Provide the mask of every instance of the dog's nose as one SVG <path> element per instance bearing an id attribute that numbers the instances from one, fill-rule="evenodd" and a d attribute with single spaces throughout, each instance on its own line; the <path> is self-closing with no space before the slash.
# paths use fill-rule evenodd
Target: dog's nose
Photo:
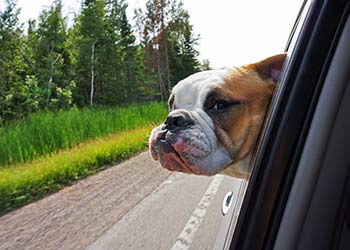
<path id="1" fill-rule="evenodd" d="M 189 112 L 185 111 L 186 110 L 178 111 L 177 110 L 172 112 L 168 115 L 168 116 L 164 124 L 164 129 L 171 130 L 172 130 L 185 127 L 194 124 L 194 122 Z"/>

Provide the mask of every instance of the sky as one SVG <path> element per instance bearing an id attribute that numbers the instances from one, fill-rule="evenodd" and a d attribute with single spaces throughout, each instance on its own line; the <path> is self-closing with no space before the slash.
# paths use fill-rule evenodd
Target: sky
<path id="1" fill-rule="evenodd" d="M 210 63 L 213 68 L 227 68 L 255 62 L 283 51 L 297 15 L 303 0 L 189 0 L 183 0 L 185 9 L 189 11 L 191 23 L 195 33 L 200 35 L 199 44 L 197 48 L 200 53 L 199 60 L 209 59 Z M 41 10 L 48 7 L 54 0 L 18 0 L 18 5 L 21 9 L 20 21 L 25 22 L 30 18 L 37 18 Z M 63 0 L 64 12 L 71 19 L 80 7 L 80 0 Z M 129 19 L 133 17 L 133 8 L 144 7 L 146 0 L 125 0 L 129 5 L 127 12 Z M 4 4 L 5 0 L 0 0 L 0 10 L 4 9 Z"/>

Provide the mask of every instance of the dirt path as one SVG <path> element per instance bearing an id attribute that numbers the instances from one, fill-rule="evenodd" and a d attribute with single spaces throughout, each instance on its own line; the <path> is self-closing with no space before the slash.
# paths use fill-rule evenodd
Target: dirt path
<path id="1" fill-rule="evenodd" d="M 84 249 L 98 238 L 126 213 L 154 190 L 169 176 L 170 172 L 164 170 L 156 164 L 149 158 L 148 153 L 141 153 L 140 155 L 116 166 L 81 181 L 76 184 L 46 198 L 10 213 L 0 218 L 0 250 L 11 249 L 15 250 L 24 249 L 66 249 Z"/>

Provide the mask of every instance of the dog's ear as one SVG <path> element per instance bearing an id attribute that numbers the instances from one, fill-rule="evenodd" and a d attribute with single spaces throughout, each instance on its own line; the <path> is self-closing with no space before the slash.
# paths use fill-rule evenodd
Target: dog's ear
<path id="1" fill-rule="evenodd" d="M 284 54 L 280 54 L 269 57 L 263 60 L 253 64 L 253 65 L 255 69 L 258 73 L 261 78 L 265 80 L 270 78 L 271 79 L 275 82 L 277 82 L 280 78 L 281 73 L 285 60 L 287 53 L 282 53 Z"/>

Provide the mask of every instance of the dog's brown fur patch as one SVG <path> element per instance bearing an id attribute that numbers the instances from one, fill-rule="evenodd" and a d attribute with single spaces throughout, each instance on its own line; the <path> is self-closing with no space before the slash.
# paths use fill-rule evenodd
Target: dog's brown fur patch
<path id="1" fill-rule="evenodd" d="M 217 92 L 219 96 L 229 97 L 234 100 L 239 100 L 241 103 L 239 107 L 231 109 L 229 114 L 225 114 L 227 119 L 220 118 L 220 127 L 225 130 L 231 141 L 231 145 L 235 145 L 238 146 L 236 152 L 231 152 L 235 154 L 235 161 L 241 160 L 251 152 L 255 144 L 269 101 L 274 89 L 274 85 L 268 80 L 263 80 L 253 68 L 251 65 L 234 69 L 229 78 L 226 79 L 225 83 L 218 88 Z M 218 136 L 222 140 L 223 136 L 219 131 Z"/>

